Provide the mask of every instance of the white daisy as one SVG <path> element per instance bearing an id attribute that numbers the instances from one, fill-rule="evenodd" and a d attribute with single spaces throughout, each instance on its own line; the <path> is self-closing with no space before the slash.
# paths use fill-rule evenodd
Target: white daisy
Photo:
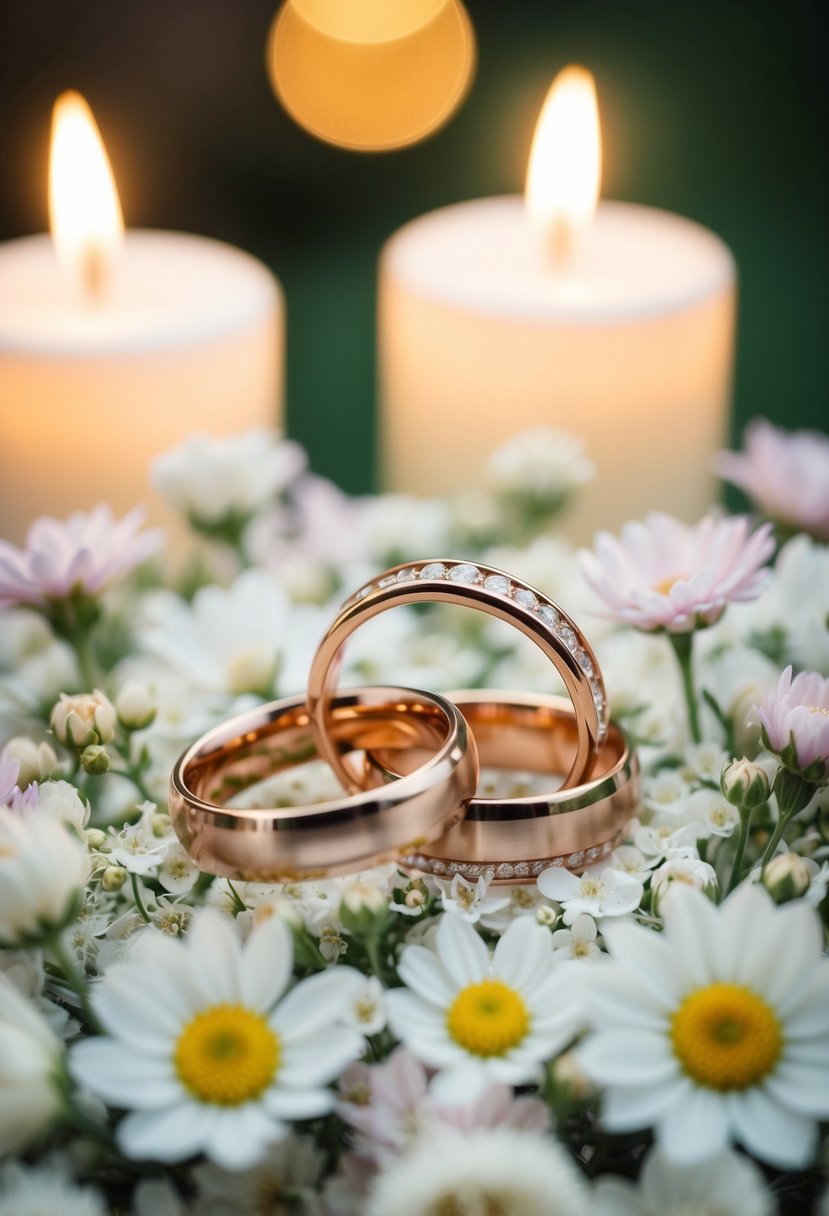
<path id="1" fill-rule="evenodd" d="M 435 952 L 423 946 L 406 946 L 397 969 L 408 989 L 388 992 L 389 1021 L 397 1037 L 426 1064 L 458 1074 L 458 1086 L 480 1087 L 486 1079 L 522 1085 L 538 1079 L 541 1063 L 555 1055 L 574 1034 L 575 1020 L 570 1010 L 561 1006 L 558 978 L 553 967 L 551 934 L 528 917 L 514 920 L 499 941 L 492 957 L 473 926 L 457 917 L 444 914 L 437 931 Z"/>
<path id="2" fill-rule="evenodd" d="M 549 867 L 538 876 L 538 886 L 543 895 L 562 904 L 564 925 L 572 926 L 579 916 L 586 914 L 596 919 L 625 915 L 638 909 L 644 890 L 642 883 L 630 874 L 610 868 L 590 867 L 579 877 L 561 867 Z"/>
<path id="3" fill-rule="evenodd" d="M 531 1130 L 503 1127 L 495 1129 L 477 1129 L 465 1135 L 454 1134 L 441 1127 L 440 1136 L 428 1137 L 378 1176 L 372 1185 L 364 1216 L 436 1216 L 439 1212 L 457 1216 L 481 1216 L 485 1213 L 502 1213 L 517 1216 L 584 1216 L 591 1210 L 589 1191 L 565 1151 L 550 1137 Z"/>
<path id="4" fill-rule="evenodd" d="M 650 1152 L 644 1164 L 638 1183 L 615 1177 L 603 1177 L 594 1185 L 595 1216 L 695 1216 L 773 1216 L 776 1208 L 772 1192 L 766 1187 L 762 1174 L 750 1159 L 728 1150 L 706 1163 L 705 1168 L 677 1166 L 656 1149 Z"/>
<path id="5" fill-rule="evenodd" d="M 677 888 L 668 904 L 663 934 L 631 924 L 610 924 L 603 929 L 613 960 L 588 971 L 582 982 L 593 1029 L 577 1052 L 587 1074 L 605 1089 L 602 1118 L 607 1129 L 616 1133 L 652 1126 L 664 1154 L 677 1164 L 691 1164 L 714 1156 L 738 1139 L 753 1156 L 781 1168 L 800 1168 L 812 1160 L 817 1144 L 816 1120 L 829 1117 L 829 960 L 822 959 L 822 932 L 818 917 L 801 903 L 776 907 L 762 888 L 744 884 L 718 908 L 694 889 Z"/>
<path id="6" fill-rule="evenodd" d="M 230 922 L 210 908 L 197 915 L 186 938 L 178 941 L 164 934 L 147 934 L 142 951 L 110 969 L 95 991 L 95 1008 L 108 1035 L 79 1042 L 70 1055 L 70 1068 L 75 1078 L 110 1104 L 130 1111 L 117 1130 L 120 1148 L 130 1158 L 178 1162 L 202 1151 L 225 1168 L 240 1169 L 257 1163 L 269 1144 L 287 1134 L 286 1120 L 316 1117 L 331 1109 L 334 1097 L 325 1086 L 362 1050 L 363 1035 L 339 1022 L 346 1004 L 363 977 L 352 969 L 338 967 L 303 981 L 283 997 L 291 975 L 293 950 L 290 932 L 280 918 L 270 918 L 241 946 Z"/>

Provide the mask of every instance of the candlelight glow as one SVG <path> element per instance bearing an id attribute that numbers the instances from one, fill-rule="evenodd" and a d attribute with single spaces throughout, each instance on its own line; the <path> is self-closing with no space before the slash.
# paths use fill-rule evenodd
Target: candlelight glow
<path id="1" fill-rule="evenodd" d="M 434 19 L 450 0 L 354 0 L 293 0 L 294 9 L 310 24 L 329 37 L 356 42 L 383 42 L 404 37 Z"/>
<path id="2" fill-rule="evenodd" d="M 412 144 L 434 133 L 451 117 L 467 93 L 475 67 L 475 40 L 471 22 L 461 0 L 360 0 L 352 5 L 330 0 L 286 0 L 276 15 L 269 37 L 266 56 L 270 82 L 281 104 L 297 123 L 321 140 L 360 151 L 388 150 Z"/>
<path id="3" fill-rule="evenodd" d="M 570 66 L 559 73 L 549 91 L 535 130 L 527 178 L 525 196 L 528 215 L 543 235 L 552 259 L 560 263 L 567 259 L 578 236 L 590 223 L 598 201 L 601 175 L 601 139 L 595 81 L 585 68 Z"/>
<path id="4" fill-rule="evenodd" d="M 50 227 L 59 258 L 90 298 L 100 297 L 104 290 L 123 237 L 123 219 L 111 167 L 92 112 L 83 97 L 75 91 L 63 93 L 56 101 L 53 114 L 49 172 L 49 201 Z"/>

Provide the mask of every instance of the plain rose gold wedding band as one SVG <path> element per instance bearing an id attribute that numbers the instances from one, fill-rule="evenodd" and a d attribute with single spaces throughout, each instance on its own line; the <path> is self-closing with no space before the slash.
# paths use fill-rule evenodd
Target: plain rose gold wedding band
<path id="1" fill-rule="evenodd" d="M 560 607 L 524 581 L 484 565 L 443 559 L 416 562 L 392 568 L 364 585 L 346 601 L 318 647 L 310 670 L 307 702 L 320 751 L 349 791 L 361 789 L 360 776 L 340 754 L 330 732 L 329 708 L 342 663 L 347 639 L 360 625 L 394 605 L 440 602 L 468 606 L 510 623 L 535 642 L 557 670 L 573 703 L 577 739 L 570 769 L 565 778 L 565 786 L 578 785 L 592 769 L 597 747 L 604 742 L 608 728 L 607 696 L 596 657 L 580 630 Z"/>
<path id="2" fill-rule="evenodd" d="M 442 835 L 462 814 L 478 783 L 477 750 L 460 711 L 441 696 L 397 687 L 355 688 L 334 697 L 329 718 L 332 745 L 346 751 L 378 748 L 388 758 L 405 751 L 408 774 L 387 784 L 377 771 L 374 787 L 315 806 L 238 809 L 228 805 L 233 796 L 277 773 L 316 758 L 319 752 L 302 695 L 258 707 L 217 726 L 185 751 L 175 766 L 171 780 L 170 811 L 174 829 L 193 862 L 203 871 L 242 880 L 277 883 L 351 872 L 408 854 Z"/>
<path id="3" fill-rule="evenodd" d="M 465 817 L 429 846 L 411 853 L 401 861 L 408 868 L 445 877 L 457 873 L 472 880 L 489 871 L 496 882 L 526 882 L 554 864 L 578 871 L 607 857 L 621 837 L 639 802 L 639 765 L 621 729 L 612 720 L 585 781 L 577 786 L 514 798 L 488 798 L 477 795 L 470 802 Z M 572 705 L 564 698 L 502 691 L 464 690 L 446 694 L 460 707 L 475 737 L 481 766 L 559 775 L 567 771 L 577 744 L 577 725 Z M 388 775 L 404 773 L 409 762 L 405 752 L 396 754 L 372 748 L 366 754 L 366 774 L 377 765 Z"/>

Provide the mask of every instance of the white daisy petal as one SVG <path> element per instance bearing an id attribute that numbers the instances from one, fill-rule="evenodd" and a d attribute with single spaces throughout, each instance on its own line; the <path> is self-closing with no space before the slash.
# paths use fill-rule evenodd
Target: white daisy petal
<path id="1" fill-rule="evenodd" d="M 258 1103 L 248 1105 L 238 1109 L 231 1108 L 216 1111 L 207 1127 L 205 1139 L 205 1153 L 218 1165 L 226 1169 L 236 1171 L 244 1170 L 254 1166 L 261 1157 L 268 1144 L 284 1137 L 288 1129 L 282 1124 L 269 1117 Z"/>
<path id="2" fill-rule="evenodd" d="M 272 1019 L 274 1026 L 285 1040 L 301 1039 L 316 1034 L 337 1018 L 352 995 L 364 982 L 364 977 L 353 968 L 338 966 L 310 977 L 290 991 L 280 1003 Z"/>
<path id="3" fill-rule="evenodd" d="M 282 1058 L 277 1076 L 279 1084 L 291 1088 L 308 1085 L 314 1086 L 333 1080 L 348 1063 L 360 1056 L 365 1046 L 363 1036 L 350 1027 L 331 1025 L 326 1028 L 324 1037 L 318 1037 L 285 1041 Z"/>
<path id="4" fill-rule="evenodd" d="M 270 1090 L 264 1097 L 264 1106 L 271 1115 L 279 1119 L 292 1120 L 299 1120 L 318 1117 L 328 1113 L 334 1107 L 335 1095 L 330 1089 L 312 1089 L 282 1090 L 277 1087 Z"/>
<path id="5" fill-rule="evenodd" d="M 824 1062 L 822 1067 L 817 1067 L 812 1060 L 801 1064 L 789 1060 L 784 1057 L 776 1069 L 765 1081 L 764 1087 L 769 1096 L 781 1106 L 813 1118 L 824 1120 L 829 1119 L 829 1061 Z"/>
<path id="6" fill-rule="evenodd" d="M 442 1007 L 452 1000 L 457 987 L 451 980 L 434 952 L 418 945 L 412 945 L 405 950 L 399 964 L 398 970 L 400 977 L 406 985 L 415 990 L 424 998 Z"/>
<path id="7" fill-rule="evenodd" d="M 602 1122 L 611 1131 L 625 1132 L 654 1125 L 678 1102 L 683 1101 L 685 1095 L 690 1089 L 690 1083 L 672 1079 L 662 1083 L 652 1083 L 646 1086 L 614 1086 L 605 1092 L 602 1103 Z"/>
<path id="8" fill-rule="evenodd" d="M 511 987 L 528 994 L 537 984 L 544 981 L 552 965 L 552 943 L 549 931 L 530 917 L 518 917 L 507 929 L 495 947 L 492 963 L 492 973 Z"/>
<path id="9" fill-rule="evenodd" d="M 141 1110 L 128 1114 L 119 1126 L 117 1134 L 118 1143 L 125 1156 L 132 1159 L 151 1159 L 161 1162 L 171 1162 L 185 1159 L 196 1154 L 204 1148 L 215 1113 L 215 1108 L 190 1101 L 184 1101 L 161 1110 Z"/>
<path id="10" fill-rule="evenodd" d="M 459 917 L 445 915 L 440 922 L 437 935 L 437 943 L 438 953 L 449 974 L 459 987 L 478 982 L 489 973 L 489 961 L 486 945 L 473 927 Z"/>
<path id="11" fill-rule="evenodd" d="M 188 934 L 188 944 L 194 977 L 202 993 L 212 1003 L 236 1004 L 240 999 L 239 968 L 240 947 L 233 928 L 233 923 L 212 908 L 205 908 L 194 920 Z"/>
<path id="12" fill-rule="evenodd" d="M 679 1164 L 695 1164 L 714 1156 L 726 1146 L 728 1139 L 728 1119 L 724 1097 L 715 1092 L 694 1087 L 690 1089 L 681 1103 L 675 1103 L 662 1117 L 657 1129 L 658 1141 L 666 1157 Z"/>
<path id="13" fill-rule="evenodd" d="M 658 1084 L 678 1075 L 678 1064 L 664 1037 L 639 1031 L 626 1030 L 605 1032 L 592 1036 L 578 1048 L 578 1058 L 588 1075 L 606 1084 L 630 1086 Z"/>
<path id="14" fill-rule="evenodd" d="M 260 925 L 250 937 L 240 963 L 240 978 L 241 1000 L 247 1006 L 263 1011 L 269 1010 L 284 992 L 290 978 L 293 959 L 293 945 L 290 931 L 281 917 L 273 916 Z"/>
<path id="15" fill-rule="evenodd" d="M 804 1167 L 813 1159 L 818 1141 L 816 1125 L 811 1118 L 781 1107 L 770 1095 L 755 1087 L 740 1095 L 740 1100 L 732 1104 L 731 1115 L 739 1139 L 752 1155 L 781 1169 L 796 1169 Z"/>
<path id="16" fill-rule="evenodd" d="M 176 1074 L 171 1059 L 154 1058 L 110 1040 L 93 1038 L 79 1042 L 73 1051 L 70 1066 L 73 1077 L 80 1083 L 90 1087 L 106 1101 L 117 1107 L 132 1107 L 142 1109 L 158 1108 L 178 1103 L 186 1094 Z"/>

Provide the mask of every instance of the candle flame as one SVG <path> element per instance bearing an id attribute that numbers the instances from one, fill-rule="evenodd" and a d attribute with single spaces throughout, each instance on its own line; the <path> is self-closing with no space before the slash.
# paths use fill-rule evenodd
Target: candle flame
<path id="1" fill-rule="evenodd" d="M 553 261 L 559 265 L 567 261 L 578 237 L 590 223 L 598 201 L 601 175 L 601 140 L 597 99 L 594 78 L 585 68 L 570 65 L 557 75 L 548 93 L 535 130 L 526 182 L 525 201 L 530 220 L 541 232 Z"/>
<path id="2" fill-rule="evenodd" d="M 80 283 L 88 299 L 98 299 L 104 294 L 123 236 L 123 219 L 112 170 L 96 123 L 88 104 L 79 93 L 72 91 L 62 94 L 56 101 L 53 114 L 49 171 L 49 208 L 51 232 L 59 258 L 75 281 Z"/>

